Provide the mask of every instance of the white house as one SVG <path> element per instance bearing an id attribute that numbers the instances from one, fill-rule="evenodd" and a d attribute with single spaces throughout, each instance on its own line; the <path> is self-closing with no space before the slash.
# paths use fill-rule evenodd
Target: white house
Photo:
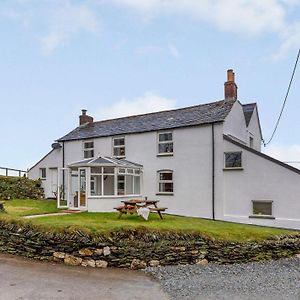
<path id="1" fill-rule="evenodd" d="M 52 146 L 52 150 L 34 166 L 29 171 L 29 178 L 42 178 L 46 197 L 57 197 L 59 206 L 94 212 L 110 211 L 124 199 L 143 198 L 160 200 L 160 206 L 168 207 L 168 213 L 172 214 L 271 226 L 300 229 L 300 170 L 261 153 L 262 135 L 256 103 L 244 104 L 237 100 L 237 88 L 232 70 L 228 70 L 224 100 L 178 109 L 96 122 L 83 110 L 79 118 L 79 127 L 57 140 Z"/>

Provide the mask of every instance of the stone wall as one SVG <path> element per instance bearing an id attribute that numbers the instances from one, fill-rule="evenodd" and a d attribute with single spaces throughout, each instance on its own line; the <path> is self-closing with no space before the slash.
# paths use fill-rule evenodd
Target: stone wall
<path id="1" fill-rule="evenodd" d="M 41 260 L 52 260 L 72 265 L 78 265 L 94 267 L 119 267 L 137 269 L 149 266 L 180 264 L 204 264 L 208 262 L 225 263 L 236 263 L 269 259 L 277 259 L 291 256 L 300 252 L 300 235 L 282 237 L 258 243 L 252 242 L 245 243 L 218 241 L 211 240 L 198 234 L 159 232 L 151 232 L 143 229 L 112 232 L 107 235 L 92 235 L 79 231 L 57 233 L 44 231 L 33 225 L 11 221 L 0 220 L 0 251 Z"/>

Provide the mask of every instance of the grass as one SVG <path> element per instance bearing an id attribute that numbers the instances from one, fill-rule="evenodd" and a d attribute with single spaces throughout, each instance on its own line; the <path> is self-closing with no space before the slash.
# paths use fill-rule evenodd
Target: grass
<path id="1" fill-rule="evenodd" d="M 11 200 L 3 201 L 5 209 L 8 215 L 15 218 L 21 217 L 29 215 L 43 214 L 46 213 L 54 213 L 59 211 L 61 210 L 56 207 L 56 200 L 42 200 L 22 199 L 14 199 L 16 200 Z"/>
<path id="2" fill-rule="evenodd" d="M 51 216 L 31 219 L 30 222 L 50 230 L 60 230 L 64 228 L 81 228 L 88 231 L 105 233 L 116 230 L 127 229 L 132 229 L 142 227 L 152 230 L 165 231 L 178 231 L 199 233 L 216 239 L 238 241 L 259 241 L 274 236 L 299 233 L 299 232 L 273 228 L 231 223 L 227 222 L 215 221 L 197 218 L 173 216 L 171 215 L 164 215 L 164 219 L 160 220 L 157 214 L 150 214 L 148 222 L 135 215 L 125 215 L 118 219 L 118 213 L 92 213 L 84 212 L 84 213 L 61 216 Z M 12 200 L 4 202 L 7 214 L 2 214 L 19 220 L 23 216 L 34 214 L 51 213 L 59 211 L 56 207 L 56 201 L 50 200 Z"/>

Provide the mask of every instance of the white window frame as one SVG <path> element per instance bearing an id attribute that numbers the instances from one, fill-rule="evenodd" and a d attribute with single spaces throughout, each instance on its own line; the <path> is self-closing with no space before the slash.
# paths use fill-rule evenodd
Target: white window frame
<path id="1" fill-rule="evenodd" d="M 243 170 L 243 155 L 242 151 L 228 151 L 224 152 L 224 170 Z M 226 155 L 228 154 L 232 154 L 234 153 L 239 153 L 241 156 L 241 166 L 235 167 L 227 167 L 226 164 Z"/>
<path id="2" fill-rule="evenodd" d="M 164 131 L 162 132 L 158 132 L 157 135 L 157 155 L 160 156 L 173 156 L 174 152 L 174 144 L 173 131 Z M 172 143 L 173 151 L 171 152 L 159 152 L 159 146 L 162 144 L 169 144 Z M 172 136 L 172 140 L 166 141 L 160 141 L 159 136 L 164 134 L 171 134 Z"/>
<path id="3" fill-rule="evenodd" d="M 39 169 L 40 171 L 40 179 L 42 180 L 46 180 L 47 178 L 47 168 L 45 167 L 43 167 Z M 45 176 L 43 176 L 43 170 L 45 172 Z"/>
<path id="4" fill-rule="evenodd" d="M 82 151 L 83 159 L 85 159 L 94 158 L 95 156 L 94 141 L 95 140 L 85 140 L 84 142 L 83 140 L 82 147 Z M 93 156 L 89 157 L 85 157 L 85 153 L 88 151 L 93 151 Z M 85 144 L 87 143 L 91 143 L 91 142 L 93 143 L 93 147 L 87 148 L 85 148 Z"/>
<path id="5" fill-rule="evenodd" d="M 274 215 L 273 200 L 252 200 L 251 203 L 251 217 L 256 218 L 273 218 L 274 220 Z M 271 206 L 271 214 L 255 214 L 254 211 L 254 203 L 259 203 L 270 204 Z"/>
<path id="6" fill-rule="evenodd" d="M 126 154 L 126 145 L 125 136 L 117 136 L 112 138 L 112 156 L 116 158 L 125 158 Z M 121 149 L 119 148 L 124 148 L 125 155 L 120 155 L 118 156 L 114 154 L 114 150 L 117 149 Z M 119 140 L 117 139 L 123 139 L 124 141 L 124 145 L 115 145 L 115 140 Z"/>
<path id="7" fill-rule="evenodd" d="M 157 195 L 174 195 L 174 171 L 172 170 L 167 169 L 165 170 L 158 170 L 157 173 Z M 173 191 L 171 192 L 160 191 L 160 183 L 172 183 Z M 161 173 L 165 173 L 172 174 L 172 180 L 162 180 L 160 179 L 160 175 Z"/>
<path id="8" fill-rule="evenodd" d="M 123 167 L 118 167 L 114 168 L 114 172 L 108 173 L 104 173 L 104 168 L 106 167 L 98 167 L 100 168 L 100 172 L 94 173 L 91 170 L 90 177 L 90 178 L 94 176 L 101 175 L 101 195 L 92 195 L 90 190 L 90 192 L 89 197 L 94 198 L 110 198 L 117 197 L 121 198 L 128 197 L 137 197 L 142 195 L 142 173 L 140 169 L 137 169 Z M 104 179 L 105 175 L 114 176 L 114 194 L 112 195 L 104 195 Z M 132 183 L 133 181 L 133 186 L 132 188 L 133 194 L 127 195 L 126 185 L 127 181 L 126 176 L 132 176 L 133 178 Z M 118 176 L 124 176 L 124 195 L 119 195 L 118 192 Z M 135 188 L 135 182 L 134 177 L 139 177 L 140 179 L 139 188 L 140 186 L 139 194 L 134 194 Z M 131 173 L 131 169 L 134 171 Z M 121 172 L 119 171 L 122 170 Z"/>

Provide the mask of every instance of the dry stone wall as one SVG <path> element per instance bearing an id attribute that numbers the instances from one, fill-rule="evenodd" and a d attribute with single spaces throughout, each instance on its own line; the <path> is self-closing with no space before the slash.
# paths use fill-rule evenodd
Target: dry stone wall
<path id="1" fill-rule="evenodd" d="M 79 231 L 57 233 L 44 231 L 33 225 L 0 220 L 0 252 L 4 252 L 41 260 L 57 261 L 70 265 L 78 265 L 103 268 L 110 267 L 117 267 L 139 269 L 151 266 L 182 264 L 205 264 L 209 262 L 223 263 L 237 263 L 287 257 L 300 253 L 300 235 L 287 236 L 269 240 L 260 243 L 250 242 L 246 243 L 217 241 L 209 239 L 198 234 L 159 232 L 151 232 L 143 229 L 112 232 L 108 235 L 92 235 Z"/>

